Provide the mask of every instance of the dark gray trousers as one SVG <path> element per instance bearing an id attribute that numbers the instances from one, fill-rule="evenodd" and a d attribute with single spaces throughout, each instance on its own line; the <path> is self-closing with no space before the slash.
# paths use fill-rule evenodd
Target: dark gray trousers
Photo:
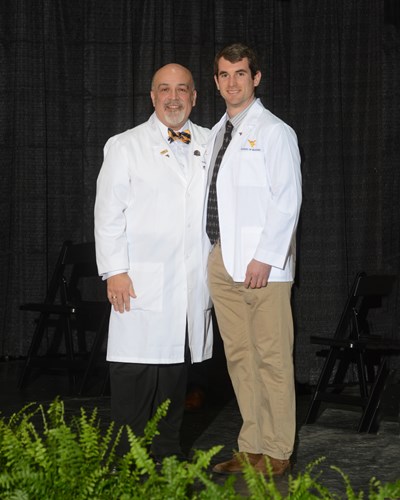
<path id="1" fill-rule="evenodd" d="M 166 456 L 175 455 L 182 457 L 180 441 L 180 429 L 182 424 L 187 383 L 187 363 L 154 365 L 133 363 L 110 362 L 111 401 L 111 417 L 118 429 L 121 425 L 129 425 L 137 436 L 142 436 L 146 424 L 160 405 L 167 399 L 171 400 L 167 415 L 158 424 L 159 435 L 154 438 L 151 449 L 152 454 L 160 459 Z M 130 449 L 125 432 L 117 453 L 122 454 L 126 453 Z"/>

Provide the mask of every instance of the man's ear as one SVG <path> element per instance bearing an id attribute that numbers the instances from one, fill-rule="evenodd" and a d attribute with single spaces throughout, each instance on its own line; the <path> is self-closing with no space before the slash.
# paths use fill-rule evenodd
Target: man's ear
<path id="1" fill-rule="evenodd" d="M 214 75 L 214 80 L 218 91 L 219 90 L 220 90 L 218 82 L 218 78 L 217 75 Z"/>
<path id="2" fill-rule="evenodd" d="M 195 107 L 197 98 L 197 91 L 195 90 L 193 90 L 192 97 L 192 107 Z"/>

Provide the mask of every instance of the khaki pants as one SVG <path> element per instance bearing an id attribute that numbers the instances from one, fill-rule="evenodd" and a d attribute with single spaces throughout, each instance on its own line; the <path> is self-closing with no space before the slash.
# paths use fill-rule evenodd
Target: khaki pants
<path id="1" fill-rule="evenodd" d="M 238 440 L 238 451 L 266 454 L 276 459 L 288 459 L 292 454 L 295 436 L 295 399 L 293 353 L 293 324 L 290 301 L 292 284 L 288 282 L 271 282 L 263 289 L 246 289 L 242 283 L 234 282 L 227 272 L 223 263 L 220 245 L 216 244 L 210 254 L 208 264 L 208 277 L 210 290 L 225 351 L 229 372 L 243 421 Z"/>

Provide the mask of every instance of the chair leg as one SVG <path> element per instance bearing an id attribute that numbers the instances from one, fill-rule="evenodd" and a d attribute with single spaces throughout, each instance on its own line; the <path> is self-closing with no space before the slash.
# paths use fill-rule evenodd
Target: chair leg
<path id="1" fill-rule="evenodd" d="M 75 320 L 75 325 L 77 337 L 77 340 L 78 352 L 83 355 L 87 354 L 86 333 L 81 321 L 80 315 L 76 315 Z"/>
<path id="2" fill-rule="evenodd" d="M 393 372 L 389 371 L 387 367 L 387 358 L 383 355 L 378 369 L 374 383 L 371 389 L 367 404 L 364 410 L 358 426 L 358 432 L 364 432 L 373 433 L 377 432 L 379 424 L 378 421 L 378 413 L 380 408 L 382 397 L 388 381 Z"/>
<path id="3" fill-rule="evenodd" d="M 101 348 L 104 342 L 104 340 L 107 334 L 108 326 L 108 316 L 109 315 L 105 314 L 94 340 L 91 351 L 86 370 L 85 370 L 78 392 L 79 396 L 83 394 L 86 387 L 88 381 L 97 363 Z"/>
<path id="4" fill-rule="evenodd" d="M 32 340 L 28 351 L 27 358 L 18 382 L 18 388 L 22 390 L 25 386 L 31 370 L 32 360 L 37 354 L 39 348 L 41 344 L 48 319 L 49 315 L 45 313 L 41 313 L 39 317 L 37 325 L 33 334 Z"/>
<path id="5" fill-rule="evenodd" d="M 343 391 L 344 385 L 344 380 L 349 368 L 351 361 L 352 354 L 344 351 L 339 351 L 338 354 L 339 360 L 337 369 L 332 383 L 333 387 L 332 392 L 338 394 Z M 340 358 L 339 356 L 340 353 Z"/>
<path id="6" fill-rule="evenodd" d="M 338 357 L 338 351 L 335 347 L 331 347 L 328 354 L 321 372 L 319 379 L 310 404 L 308 412 L 305 419 L 305 424 L 309 424 L 314 423 L 317 418 L 321 402 L 321 396 L 326 390 L 328 386 L 336 361 Z"/>
<path id="7" fill-rule="evenodd" d="M 51 338 L 49 346 L 47 350 L 47 354 L 51 356 L 55 355 L 59 352 L 60 346 L 63 340 L 64 336 L 64 322 L 62 317 L 60 317 L 56 320 L 54 320 L 56 324 L 54 328 L 54 333 Z"/>
<path id="8" fill-rule="evenodd" d="M 72 394 L 75 390 L 76 385 L 75 360 L 73 342 L 72 329 L 70 319 L 68 316 L 64 316 L 63 323 L 64 321 L 64 335 L 66 354 L 66 358 L 69 381 L 70 391 Z"/>
<path id="9" fill-rule="evenodd" d="M 368 398 L 367 372 L 364 353 L 360 350 L 357 354 L 356 363 L 357 361 L 357 370 L 359 383 L 360 391 L 361 398 L 366 399 Z"/>

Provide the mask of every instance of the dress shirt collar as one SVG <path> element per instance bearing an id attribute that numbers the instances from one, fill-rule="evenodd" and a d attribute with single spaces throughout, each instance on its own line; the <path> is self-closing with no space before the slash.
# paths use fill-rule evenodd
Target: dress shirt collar
<path id="1" fill-rule="evenodd" d="M 231 118 L 230 118 L 228 114 L 227 115 L 227 120 L 229 120 L 232 124 L 234 128 L 234 130 L 238 128 L 241 124 L 248 113 L 251 107 L 255 104 L 256 100 L 256 98 L 254 98 L 252 102 L 242 111 L 238 114 Z"/>

